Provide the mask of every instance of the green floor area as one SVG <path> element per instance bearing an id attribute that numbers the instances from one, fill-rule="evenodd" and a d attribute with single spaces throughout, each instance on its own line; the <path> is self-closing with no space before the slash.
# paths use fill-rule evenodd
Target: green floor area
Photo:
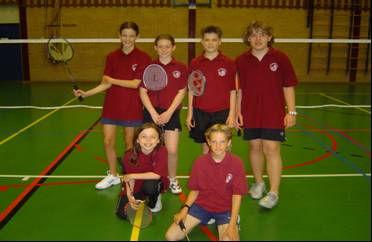
<path id="1" fill-rule="evenodd" d="M 107 167 L 103 146 L 101 125 L 97 125 L 71 150 L 64 152 L 77 137 L 99 119 L 103 95 L 88 98 L 82 102 L 72 101 L 68 108 L 54 109 L 14 108 L 18 106 L 59 107 L 73 99 L 70 83 L 0 83 L 0 217 L 33 180 L 23 176 L 39 174 L 55 160 L 62 160 L 50 177 L 34 191 L 0 230 L 0 240 L 129 240 L 133 229 L 128 222 L 120 220 L 114 213 L 119 191 L 119 185 L 103 191 L 94 190 L 94 184 L 105 174 Z M 341 84 L 311 84 L 301 83 L 296 90 L 296 105 L 299 113 L 296 126 L 286 131 L 287 139 L 281 146 L 283 161 L 283 175 L 279 205 L 271 211 L 263 210 L 248 196 L 244 197 L 241 209 L 241 240 L 371 240 L 371 120 L 370 107 L 371 99 L 370 84 L 351 85 Z M 163 240 L 165 232 L 182 203 L 179 197 L 168 192 L 163 195 L 163 210 L 154 215 L 152 225 L 140 231 L 139 240 Z M 187 194 L 187 178 L 194 160 L 201 152 L 200 146 L 192 141 L 184 128 L 180 141 L 178 174 L 185 194 Z M 249 184 L 253 181 L 248 160 L 248 145 L 241 137 L 233 136 L 232 152 L 244 159 Z M 201 229 L 195 229 L 189 236 L 191 240 L 211 240 Z M 120 156 L 124 152 L 122 131 L 118 130 L 117 151 Z M 55 178 L 59 176 L 97 176 L 92 178 Z M 81 88 L 91 88 L 95 83 L 80 83 Z M 320 107 L 327 104 L 342 105 L 342 107 Z M 217 235 L 214 225 L 208 227 L 213 234 Z M 181 120 L 185 121 L 186 109 L 181 114 Z M 368 105 L 369 107 L 355 107 L 350 105 Z M 71 107 L 70 105 L 88 105 L 84 107 Z"/>

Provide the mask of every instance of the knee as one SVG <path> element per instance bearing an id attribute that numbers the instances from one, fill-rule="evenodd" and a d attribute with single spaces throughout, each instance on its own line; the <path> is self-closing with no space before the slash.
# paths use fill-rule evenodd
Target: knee
<path id="1" fill-rule="evenodd" d="M 115 144 L 114 140 L 111 138 L 105 137 L 103 142 L 104 142 L 105 149 L 106 148 L 113 148 Z"/>

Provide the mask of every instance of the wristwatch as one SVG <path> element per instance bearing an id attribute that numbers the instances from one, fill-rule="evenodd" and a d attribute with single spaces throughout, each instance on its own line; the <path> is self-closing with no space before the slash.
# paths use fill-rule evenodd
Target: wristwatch
<path id="1" fill-rule="evenodd" d="M 298 115 L 297 114 L 297 112 L 295 111 L 288 111 L 288 114 L 294 116 Z"/>
<path id="2" fill-rule="evenodd" d="M 185 207 L 188 209 L 186 210 L 190 210 L 190 206 L 186 204 L 183 204 L 180 209 L 183 209 Z"/>

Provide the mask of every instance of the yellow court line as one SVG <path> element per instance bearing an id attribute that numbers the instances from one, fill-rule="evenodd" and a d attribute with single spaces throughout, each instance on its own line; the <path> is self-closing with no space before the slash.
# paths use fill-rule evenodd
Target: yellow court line
<path id="1" fill-rule="evenodd" d="M 329 96 L 323 93 L 319 93 L 319 95 L 323 96 L 332 100 L 345 104 L 350 106 L 352 105 L 336 98 Z M 371 114 L 371 112 L 362 108 L 358 107 L 354 107 L 357 109 L 361 111 L 366 113 Z"/>
<path id="2" fill-rule="evenodd" d="M 58 108 L 50 112 L 38 119 L 33 122 L 27 126 L 18 131 L 10 136 L 1 141 L 0 142 L 0 146 L 7 142 L 21 133 L 25 131 L 36 124 L 48 117 L 54 113 L 61 109 L 62 108 Z M 77 99 L 76 97 L 63 104 L 62 106 L 68 105 L 70 103 L 76 100 Z"/>
<path id="3" fill-rule="evenodd" d="M 142 221 L 142 219 L 144 211 L 144 202 L 142 202 L 137 211 L 136 212 L 136 213 L 133 225 L 132 232 L 131 234 L 130 241 L 138 241 L 139 236 L 140 228 Z"/>

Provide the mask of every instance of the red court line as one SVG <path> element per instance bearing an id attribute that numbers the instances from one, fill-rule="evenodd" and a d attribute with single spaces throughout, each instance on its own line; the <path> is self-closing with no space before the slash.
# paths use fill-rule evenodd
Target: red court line
<path id="1" fill-rule="evenodd" d="M 218 241 L 218 239 L 210 230 L 207 226 L 203 225 L 199 225 L 200 230 L 212 241 Z M 184 203 L 186 200 L 187 197 L 182 191 L 178 196 L 181 202 Z"/>
<path id="2" fill-rule="evenodd" d="M 7 207 L 0 213 L 0 228 L 2 228 L 23 202 L 25 202 L 28 198 L 35 190 L 37 188 L 39 183 L 42 183 L 47 179 L 38 177 L 33 180 Z M 70 152 L 71 152 L 75 145 L 81 141 L 88 133 L 87 131 L 83 131 L 78 134 L 68 146 L 38 175 L 43 176 L 51 174 L 54 170 L 66 156 Z M 94 122 L 90 129 L 93 129 L 96 125 L 98 123 L 99 119 Z"/>

